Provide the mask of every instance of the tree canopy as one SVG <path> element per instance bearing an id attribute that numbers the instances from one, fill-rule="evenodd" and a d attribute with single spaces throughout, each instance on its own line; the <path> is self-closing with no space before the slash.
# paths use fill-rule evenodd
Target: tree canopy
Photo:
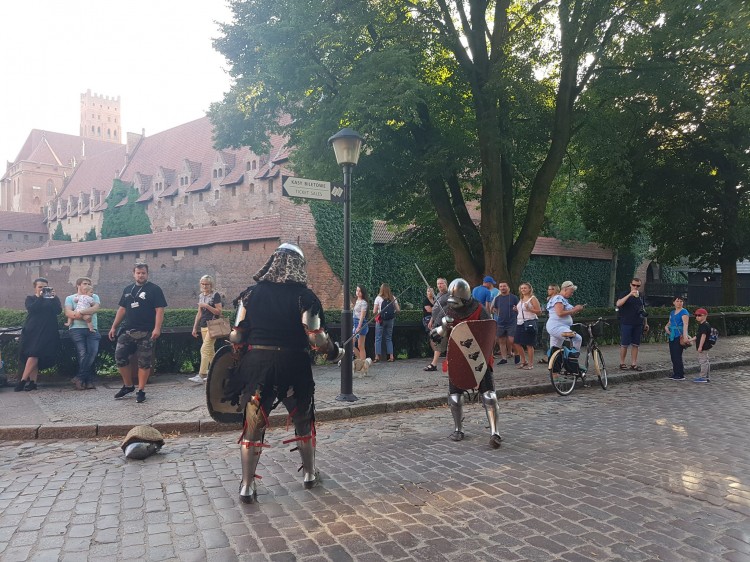
<path id="1" fill-rule="evenodd" d="M 588 109 L 579 99 L 597 71 L 621 45 L 613 39 L 647 29 L 632 25 L 633 17 L 643 13 L 642 2 L 634 0 L 497 0 L 354 0 L 345 4 L 329 0 L 238 0 L 231 2 L 234 17 L 214 45 L 228 59 L 234 84 L 223 100 L 210 108 L 218 146 L 248 145 L 258 151 L 267 147 L 268 132 L 284 134 L 295 149 L 293 160 L 297 173 L 322 180 L 339 174 L 325 140 L 344 125 L 357 129 L 366 138 L 366 153 L 355 173 L 355 211 L 372 213 L 396 223 L 420 225 L 440 235 L 436 243 L 451 249 L 456 271 L 474 283 L 486 273 L 517 283 L 544 223 L 551 188 L 572 137 Z"/>

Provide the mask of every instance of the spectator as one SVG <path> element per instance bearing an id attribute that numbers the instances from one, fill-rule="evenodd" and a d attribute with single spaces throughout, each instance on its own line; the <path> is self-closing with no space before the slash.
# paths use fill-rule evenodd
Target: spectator
<path id="1" fill-rule="evenodd" d="M 518 297 L 510 293 L 508 282 L 502 281 L 498 285 L 499 289 L 499 293 L 492 303 L 491 310 L 496 317 L 497 328 L 496 332 L 500 354 L 500 359 L 497 364 L 507 364 L 506 356 L 509 358 L 514 355 L 513 348 L 517 322 L 517 305 L 519 301 Z M 515 355 L 515 364 L 520 363 L 520 356 Z"/>
<path id="2" fill-rule="evenodd" d="M 525 282 L 519 286 L 520 301 L 518 306 L 518 310 L 516 331 L 514 339 L 517 353 L 522 359 L 522 363 L 519 368 L 532 371 L 534 362 L 534 347 L 536 342 L 537 332 L 537 324 L 538 316 L 541 312 L 539 300 L 534 296 L 532 284 Z M 533 330 L 528 328 L 526 324 L 529 321 L 529 327 L 533 326 Z"/>
<path id="3" fill-rule="evenodd" d="M 165 308 L 167 303 L 160 287 L 148 281 L 148 264 L 139 263 L 134 266 L 133 274 L 135 282 L 124 289 L 109 335 L 110 340 L 114 342 L 118 327 L 125 317 L 128 329 L 118 337 L 115 352 L 115 360 L 124 383 L 122 388 L 115 395 L 115 400 L 135 391 L 131 369 L 129 365 L 130 356 L 136 353 L 138 360 L 138 390 L 135 401 L 140 404 L 146 400 L 145 388 L 151 369 L 153 343 L 160 337 Z"/>
<path id="4" fill-rule="evenodd" d="M 649 330 L 645 308 L 645 303 L 640 292 L 641 280 L 634 277 L 630 283 L 630 291 L 621 294 L 615 304 L 618 311 L 618 317 L 620 324 L 620 369 L 624 370 L 629 368 L 625 362 L 628 347 L 631 346 L 631 362 L 630 369 L 636 371 L 643 371 L 637 362 L 642 333 Z"/>
<path id="5" fill-rule="evenodd" d="M 472 297 L 482 305 L 490 314 L 492 303 L 492 292 L 494 287 L 497 283 L 490 275 L 484 277 L 482 285 L 475 287 L 472 291 Z"/>
<path id="6" fill-rule="evenodd" d="M 397 300 L 393 295 L 389 286 L 387 283 L 383 283 L 378 294 L 374 302 L 373 314 L 381 319 L 376 324 L 375 348 L 376 356 L 373 363 L 380 361 L 381 355 L 384 355 L 382 345 L 384 339 L 389 362 L 395 361 L 392 338 L 395 321 L 395 315 L 401 310 Z"/>
<path id="7" fill-rule="evenodd" d="M 187 379 L 192 382 L 199 383 L 206 382 L 209 366 L 215 354 L 215 339 L 209 335 L 207 321 L 222 317 L 222 302 L 220 293 L 214 291 L 214 279 L 209 275 L 205 275 L 200 278 L 200 290 L 198 308 L 193 326 L 192 335 L 196 338 L 200 335 L 202 339 L 202 345 L 200 351 L 201 360 L 198 374 Z"/>
<path id="8" fill-rule="evenodd" d="M 432 315 L 432 309 L 434 305 L 435 299 L 435 294 L 433 288 L 429 287 L 426 290 L 425 298 L 422 303 L 423 310 L 422 323 L 425 330 L 429 335 L 430 329 L 428 328 Z"/>
<path id="9" fill-rule="evenodd" d="M 19 365 L 23 365 L 24 369 L 21 377 L 14 388 L 15 392 L 36 390 L 39 371 L 55 365 L 59 348 L 59 335 L 57 321 L 57 317 L 62 310 L 61 304 L 53 289 L 49 287 L 47 279 L 39 277 L 33 281 L 34 294 L 26 297 L 25 304 L 27 315 L 21 334 L 19 357 Z"/>
<path id="10" fill-rule="evenodd" d="M 97 356 L 100 342 L 100 335 L 98 331 L 98 311 L 100 307 L 100 301 L 99 296 L 93 293 L 92 280 L 87 277 L 81 277 L 76 280 L 77 293 L 66 297 L 64 307 L 65 314 L 69 322 L 69 336 L 75 347 L 78 361 L 78 371 L 72 381 L 77 390 L 94 389 L 94 371 L 93 367 Z"/>
<path id="11" fill-rule="evenodd" d="M 447 279 L 442 278 L 438 278 L 436 284 L 438 292 L 435 298 L 430 319 L 427 328 L 428 334 L 435 326 L 435 316 L 447 307 L 447 300 L 449 296 Z M 437 371 L 437 366 L 441 353 L 440 349 L 436 343 L 430 339 L 430 345 L 433 351 L 433 357 L 431 363 L 422 370 L 432 372 Z M 445 315 L 443 312 L 441 316 Z"/>
<path id="12" fill-rule="evenodd" d="M 707 351 L 713 346 L 712 342 L 708 340 L 712 330 L 707 320 L 707 310 L 701 307 L 695 311 L 695 316 L 698 323 L 697 335 L 690 341 L 694 341 L 696 346 L 700 368 L 700 376 L 693 379 L 693 382 L 700 383 L 710 383 L 710 359 Z"/>
<path id="13" fill-rule="evenodd" d="M 563 342 L 563 333 L 572 331 L 571 327 L 573 323 L 573 315 L 578 312 L 584 309 L 585 305 L 571 305 L 568 300 L 578 288 L 570 281 L 563 282 L 559 293 L 548 300 L 547 307 L 549 318 L 546 324 L 546 329 L 550 336 L 550 343 L 551 347 L 561 347 Z M 577 333 L 572 337 L 574 347 L 577 351 L 581 351 L 582 337 Z"/>
<path id="14" fill-rule="evenodd" d="M 353 311 L 353 327 L 354 341 L 358 358 L 363 360 L 367 358 L 366 349 L 366 337 L 369 330 L 367 319 L 367 314 L 369 306 L 367 292 L 364 286 L 356 286 L 356 299 Z"/>
<path id="15" fill-rule="evenodd" d="M 669 322 L 664 327 L 666 333 L 668 334 L 670 355 L 673 367 L 673 373 L 671 379 L 677 381 L 684 381 L 685 379 L 683 359 L 682 358 L 684 348 L 690 345 L 688 334 L 689 313 L 683 307 L 684 299 L 678 295 L 673 299 L 674 310 L 670 312 Z"/>

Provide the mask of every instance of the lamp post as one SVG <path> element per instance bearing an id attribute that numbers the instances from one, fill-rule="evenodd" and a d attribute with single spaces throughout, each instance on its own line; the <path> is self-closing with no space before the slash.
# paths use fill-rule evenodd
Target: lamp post
<path id="1" fill-rule="evenodd" d="M 344 128 L 328 139 L 328 143 L 333 146 L 337 162 L 341 167 L 343 172 L 344 192 L 344 238 L 343 283 L 344 291 L 341 321 L 341 341 L 348 341 L 345 346 L 345 353 L 341 363 L 341 394 L 335 399 L 341 401 L 355 401 L 359 399 L 353 394 L 352 353 L 353 344 L 351 337 L 353 326 L 353 320 L 349 295 L 350 281 L 350 261 L 351 221 L 351 177 L 353 167 L 357 165 L 363 139 L 360 134 L 349 128 Z"/>

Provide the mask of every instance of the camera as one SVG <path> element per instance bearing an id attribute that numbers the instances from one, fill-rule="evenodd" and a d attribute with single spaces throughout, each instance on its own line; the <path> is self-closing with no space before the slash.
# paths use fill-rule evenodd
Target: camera
<path id="1" fill-rule="evenodd" d="M 644 310 L 646 309 L 641 309 L 638 314 L 639 314 L 639 317 L 643 319 L 648 318 L 649 314 Z"/>
<path id="2" fill-rule="evenodd" d="M 45 298 L 53 298 L 53 288 L 51 287 L 43 287 L 42 290 L 42 297 Z"/>

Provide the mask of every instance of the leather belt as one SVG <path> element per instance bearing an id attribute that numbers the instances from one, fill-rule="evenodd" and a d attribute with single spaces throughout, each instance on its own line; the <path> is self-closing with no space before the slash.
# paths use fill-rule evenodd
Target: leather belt
<path id="1" fill-rule="evenodd" d="M 263 350 L 283 352 L 296 352 L 307 353 L 308 351 L 307 349 L 297 348 L 291 348 L 276 346 L 250 344 L 249 343 L 248 350 Z"/>

